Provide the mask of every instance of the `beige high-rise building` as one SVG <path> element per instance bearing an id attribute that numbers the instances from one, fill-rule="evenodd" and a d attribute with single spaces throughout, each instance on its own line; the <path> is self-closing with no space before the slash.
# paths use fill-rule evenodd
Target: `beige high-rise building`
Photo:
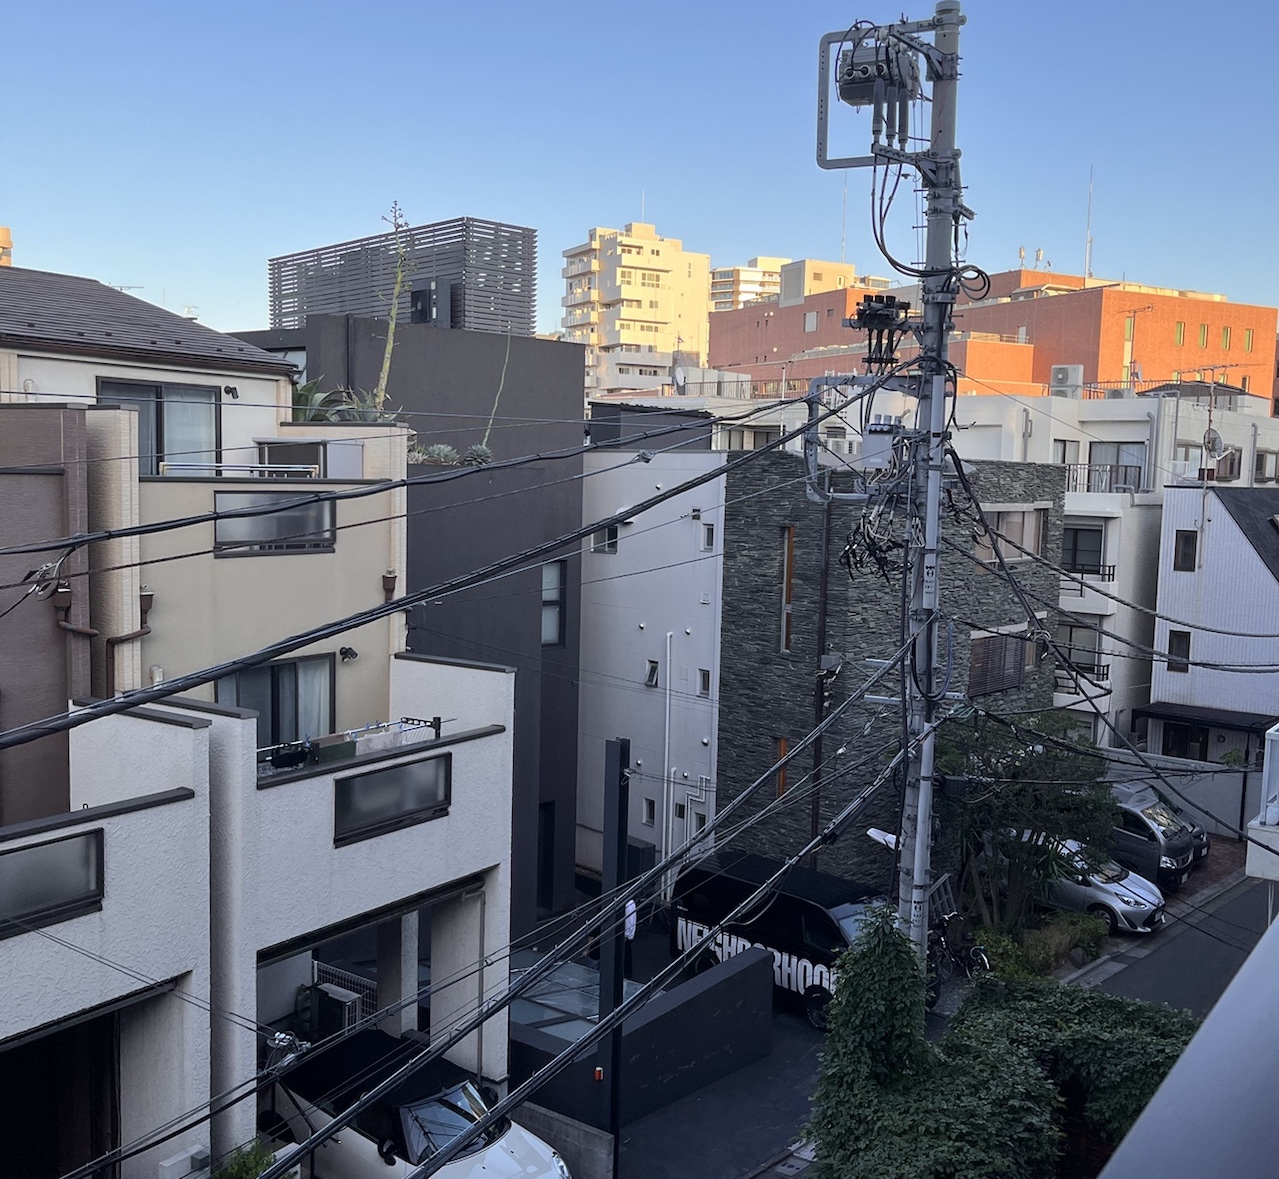
<path id="1" fill-rule="evenodd" d="M 808 295 L 862 285 L 879 285 L 877 281 L 865 279 L 858 281 L 854 264 L 810 259 L 802 259 L 794 262 L 788 262 L 780 268 L 779 306 L 788 306 L 801 302 Z"/>
<path id="2" fill-rule="evenodd" d="M 12 266 L 12 239 L 10 229 L 6 227 L 0 226 L 0 266 Z"/>
<path id="3" fill-rule="evenodd" d="M 628 390 L 656 389 L 670 381 L 673 365 L 701 366 L 705 361 L 709 339 L 710 255 L 685 251 L 680 240 L 660 236 L 651 224 L 632 222 L 621 230 L 593 227 L 586 242 L 565 251 L 564 340 L 587 345 L 585 386 L 590 397 Z"/>
<path id="4" fill-rule="evenodd" d="M 717 268 L 711 273 L 711 303 L 713 311 L 733 310 L 758 299 L 779 296 L 782 267 L 791 262 L 790 258 L 762 257 L 750 258 L 745 266 Z"/>

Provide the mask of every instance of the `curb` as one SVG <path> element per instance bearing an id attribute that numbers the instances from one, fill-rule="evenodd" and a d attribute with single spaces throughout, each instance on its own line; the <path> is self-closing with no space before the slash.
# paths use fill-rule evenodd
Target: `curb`
<path id="1" fill-rule="evenodd" d="M 1250 879 L 1241 867 L 1214 884 L 1181 899 L 1175 896 L 1167 902 L 1166 907 L 1174 921 L 1173 925 L 1165 930 L 1161 944 L 1183 932 L 1194 916 L 1203 917 L 1201 911 L 1233 889 Z M 1083 979 L 1111 963 L 1116 963 L 1115 973 L 1143 957 L 1155 947 L 1147 947 L 1148 937 L 1140 943 L 1108 952 L 1058 980 L 1064 985 L 1082 983 Z M 1134 956 L 1127 961 L 1122 960 L 1130 955 Z M 1179 907 L 1177 912 L 1172 912 L 1175 905 Z"/>

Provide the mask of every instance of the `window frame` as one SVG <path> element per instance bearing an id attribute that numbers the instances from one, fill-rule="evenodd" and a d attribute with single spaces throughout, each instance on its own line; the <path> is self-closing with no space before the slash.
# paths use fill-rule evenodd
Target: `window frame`
<path id="1" fill-rule="evenodd" d="M 98 827 L 36 842 L 0 850 L 0 858 L 32 851 L 72 840 L 87 841 L 93 848 L 97 863 L 91 866 L 96 877 L 88 892 L 79 894 L 61 902 L 16 914 L 11 917 L 0 917 L 0 940 L 16 936 L 91 913 L 101 911 L 105 895 L 105 843 L 104 828 Z"/>
<path id="2" fill-rule="evenodd" d="M 1174 571 L 1187 571 L 1192 572 L 1196 570 L 1198 533 L 1196 529 L 1176 529 L 1174 535 L 1173 558 L 1172 567 Z"/>
<path id="3" fill-rule="evenodd" d="M 250 709 L 250 705 L 240 703 L 240 678 L 243 674 L 266 669 L 271 671 L 270 693 L 272 714 L 267 719 L 268 741 L 258 747 L 258 758 L 263 761 L 268 760 L 270 750 L 305 740 L 309 735 L 298 734 L 291 738 L 284 738 L 279 727 L 280 691 L 276 681 L 276 671 L 288 667 L 294 668 L 294 713 L 293 722 L 295 733 L 300 727 L 300 719 L 297 712 L 296 668 L 303 663 L 327 664 L 327 732 L 315 734 L 316 738 L 328 736 L 336 731 L 336 657 L 333 651 L 287 659 L 276 660 L 226 676 L 214 681 L 215 702 Z M 235 681 L 235 699 L 229 700 L 223 697 L 223 683 Z"/>
<path id="4" fill-rule="evenodd" d="M 1191 631 L 1169 629 L 1167 640 L 1166 665 L 1169 673 L 1186 674 L 1190 671 L 1191 648 Z M 1174 645 L 1184 649 L 1174 652 Z"/>
<path id="5" fill-rule="evenodd" d="M 452 774 L 452 752 L 447 751 L 379 767 L 359 773 L 340 775 L 333 780 L 333 847 L 340 847 L 448 816 L 451 806 Z M 443 779 L 442 800 L 429 804 L 389 813 L 387 817 L 369 820 L 340 828 L 341 797 L 344 787 L 397 772 L 426 765 L 441 766 Z"/>
<path id="6" fill-rule="evenodd" d="M 711 694 L 711 673 L 710 669 L 704 668 L 698 668 L 698 696 L 704 698 L 709 698 Z"/>
<path id="7" fill-rule="evenodd" d="M 540 612 L 542 648 L 565 647 L 567 638 L 567 628 L 566 624 L 567 606 L 568 565 L 566 558 L 544 562 L 541 567 L 541 585 Z M 549 641 L 546 636 L 547 607 L 554 608 L 557 617 L 556 638 Z M 558 586 L 547 587 L 546 570 L 554 566 L 558 571 Z"/>
<path id="8" fill-rule="evenodd" d="M 98 375 L 95 379 L 95 401 L 103 405 L 139 406 L 150 400 L 154 435 L 155 452 L 151 455 L 138 454 L 139 478 L 164 478 L 159 472 L 160 464 L 167 461 L 195 463 L 195 454 L 167 460 L 163 452 L 164 418 L 163 404 L 165 389 L 202 390 L 209 391 L 213 394 L 209 403 L 213 408 L 214 442 L 210 463 L 211 476 L 219 476 L 223 447 L 221 407 L 221 386 L 173 381 L 147 381 Z M 121 387 L 155 391 L 151 398 L 123 395 L 117 390 Z M 155 470 L 143 470 L 147 458 L 152 459 Z M 103 392 L 109 386 L 111 391 Z"/>
<path id="9" fill-rule="evenodd" d="M 1026 633 L 1007 633 L 984 634 L 970 640 L 969 670 L 966 695 L 971 698 L 986 696 L 1019 688 L 1024 684 L 1027 660 L 1023 645 L 1028 641 Z"/>
<path id="10" fill-rule="evenodd" d="M 613 524 L 597 530 L 592 534 L 591 545 L 591 553 L 611 555 L 617 554 L 620 534 L 619 525 Z"/>
<path id="11" fill-rule="evenodd" d="M 330 499 L 309 503 L 299 504 L 297 508 L 318 509 L 325 521 L 322 527 L 311 533 L 294 533 L 292 541 L 285 539 L 282 544 L 265 541 L 234 541 L 217 539 L 221 519 L 214 519 L 214 536 L 213 555 L 215 559 L 294 556 L 335 553 L 337 536 L 336 503 Z M 214 512 L 235 511 L 237 509 L 220 506 L 219 500 L 231 496 L 257 497 L 264 502 L 272 498 L 283 500 L 296 499 L 306 494 L 298 490 L 278 491 L 228 488 L 214 492 Z M 279 513 L 267 513 L 257 516 L 230 517 L 236 521 L 257 521 L 289 514 L 287 510 Z M 304 541 L 296 538 L 312 536 L 317 539 Z M 255 506 L 242 503 L 241 508 Z"/>

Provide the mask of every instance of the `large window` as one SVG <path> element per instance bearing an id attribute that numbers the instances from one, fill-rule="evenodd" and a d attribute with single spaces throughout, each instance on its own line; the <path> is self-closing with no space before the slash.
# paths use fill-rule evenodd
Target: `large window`
<path id="1" fill-rule="evenodd" d="M 1041 553 L 1043 535 L 1047 521 L 1047 509 L 1028 509 L 1007 511 L 988 512 L 987 517 L 992 529 L 1000 536 L 984 536 L 978 541 L 976 556 L 982 561 L 995 561 L 997 557 L 992 543 L 1001 539 L 1005 541 L 1001 550 L 1006 560 L 1012 561 L 1028 559 Z"/>
<path id="2" fill-rule="evenodd" d="M 334 782 L 334 843 L 338 845 L 383 834 L 387 832 L 447 815 L 451 800 L 451 754 L 445 754 L 339 779 Z"/>
<path id="3" fill-rule="evenodd" d="M 1099 527 L 1076 527 L 1068 526 L 1063 529 L 1063 565 L 1069 572 L 1098 574 L 1102 566 L 1103 544 L 1103 529 Z"/>
<path id="4" fill-rule="evenodd" d="M 0 852 L 0 938 L 18 935 L 31 928 L 50 924 L 100 909 L 104 893 L 103 830 L 96 829 L 84 833 Z"/>
<path id="5" fill-rule="evenodd" d="M 265 514 L 237 516 L 217 519 L 214 526 L 214 550 L 216 555 L 250 556 L 333 551 L 336 543 L 335 505 L 332 499 L 318 502 L 293 502 L 287 507 Z M 269 506 L 298 500 L 304 493 L 300 490 L 284 492 L 216 492 L 214 498 L 215 510 L 220 513 Z"/>
<path id="6" fill-rule="evenodd" d="M 541 636 L 543 646 L 563 646 L 565 642 L 565 605 L 567 574 L 567 562 L 563 560 L 546 562 L 542 567 Z"/>
<path id="7" fill-rule="evenodd" d="M 248 669 L 216 681 L 216 702 L 254 710 L 258 715 L 257 743 L 260 752 L 285 744 L 333 733 L 333 656 L 323 655 L 272 663 Z"/>
<path id="8" fill-rule="evenodd" d="M 1026 637 L 1019 634 L 998 634 L 974 638 L 971 643 L 971 649 L 968 691 L 970 697 L 982 696 L 1018 687 L 1022 684 L 1026 662 Z"/>
<path id="9" fill-rule="evenodd" d="M 159 475 L 161 463 L 177 464 L 209 473 L 219 459 L 218 432 L 218 387 L 159 383 L 155 384 L 102 380 L 98 384 L 98 400 L 136 408 L 138 412 L 138 435 L 139 475 Z"/>

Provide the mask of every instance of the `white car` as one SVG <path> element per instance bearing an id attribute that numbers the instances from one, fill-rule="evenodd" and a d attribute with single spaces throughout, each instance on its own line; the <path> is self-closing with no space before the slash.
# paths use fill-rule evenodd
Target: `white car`
<path id="1" fill-rule="evenodd" d="M 1102 860 L 1090 869 L 1084 847 L 1075 840 L 1063 840 L 1053 846 L 1058 853 L 1060 871 L 1049 880 L 1044 902 L 1052 907 L 1065 910 L 1092 913 L 1106 920 L 1111 934 L 1122 931 L 1139 934 L 1152 933 L 1163 925 L 1165 918 L 1165 903 L 1163 895 L 1155 884 L 1110 860 Z"/>
<path id="2" fill-rule="evenodd" d="M 310 1170 L 303 1161 L 302 1175 L 314 1179 L 409 1179 L 429 1157 L 477 1122 L 489 1110 L 483 1093 L 464 1070 L 442 1059 L 431 1062 L 358 1114 L 352 1123 L 315 1150 Z M 310 1058 L 305 1055 L 270 1088 L 267 1105 L 259 1111 L 259 1130 L 279 1143 L 303 1142 L 425 1047 L 372 1029 L 355 1033 Z M 572 1179 L 568 1168 L 555 1149 L 504 1117 L 436 1174 L 445 1179 Z"/>

